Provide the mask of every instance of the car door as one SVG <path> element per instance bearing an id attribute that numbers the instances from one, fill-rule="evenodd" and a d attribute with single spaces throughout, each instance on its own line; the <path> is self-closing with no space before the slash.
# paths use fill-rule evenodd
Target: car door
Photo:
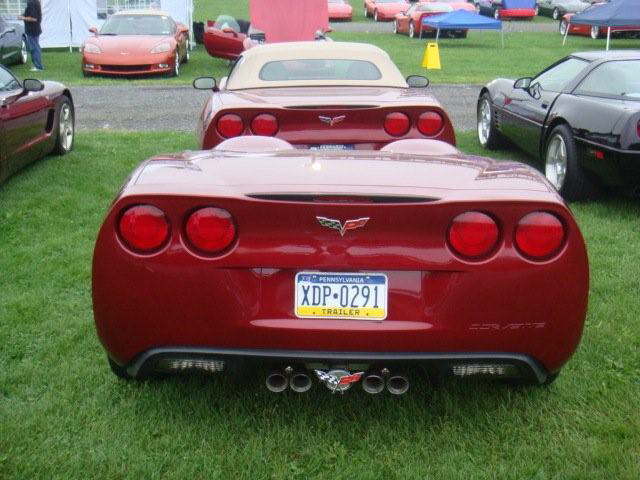
<path id="1" fill-rule="evenodd" d="M 6 68 L 0 66 L 0 115 L 2 152 L 1 167 L 3 178 L 44 154 L 43 140 L 47 138 L 47 134 L 48 101 L 41 91 L 24 94 L 21 84 Z"/>
<path id="2" fill-rule="evenodd" d="M 588 66 L 588 62 L 582 59 L 574 57 L 568 57 L 553 65 L 532 79 L 529 87 L 525 89 L 512 87 L 505 95 L 502 108 L 501 129 L 504 134 L 524 150 L 535 156 L 539 155 L 540 139 L 544 124 L 555 101 L 566 85 Z"/>

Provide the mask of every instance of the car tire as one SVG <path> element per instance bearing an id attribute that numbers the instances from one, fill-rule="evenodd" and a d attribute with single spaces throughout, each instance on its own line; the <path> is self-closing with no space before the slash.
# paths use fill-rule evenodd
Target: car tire
<path id="1" fill-rule="evenodd" d="M 409 37 L 411 38 L 415 38 L 416 36 L 415 32 L 415 28 L 413 22 L 410 22 L 409 25 Z"/>
<path id="2" fill-rule="evenodd" d="M 590 30 L 590 37 L 595 40 L 596 39 L 600 38 L 600 30 L 599 26 L 593 25 Z"/>
<path id="3" fill-rule="evenodd" d="M 131 380 L 134 378 L 127 372 L 126 368 L 121 366 L 116 363 L 109 357 L 107 357 L 108 363 L 111 370 L 116 376 L 122 379 L 127 380 Z"/>
<path id="4" fill-rule="evenodd" d="M 494 19 L 499 20 L 500 20 L 500 9 L 498 8 L 497 7 L 494 11 Z"/>
<path id="5" fill-rule="evenodd" d="M 379 20 L 378 16 L 378 12 L 376 9 L 374 12 L 374 17 L 373 17 L 375 22 L 378 22 Z"/>
<path id="6" fill-rule="evenodd" d="M 497 149 L 502 143 L 502 137 L 495 127 L 495 120 L 492 105 L 492 101 L 489 93 L 485 92 L 479 98 L 477 106 L 477 134 L 480 145 L 485 148 L 492 150 Z"/>
<path id="7" fill-rule="evenodd" d="M 189 43 L 187 43 L 185 53 L 185 55 L 183 59 L 183 64 L 185 64 L 189 63 L 190 59 L 190 47 Z"/>
<path id="8" fill-rule="evenodd" d="M 463 30 L 465 31 L 457 32 L 459 33 L 455 36 L 458 38 L 464 39 L 467 38 L 468 32 L 467 30 Z"/>
<path id="9" fill-rule="evenodd" d="M 369 15 L 368 11 L 365 4 L 364 11 L 364 15 L 366 19 L 367 17 L 368 19 Z"/>
<path id="10" fill-rule="evenodd" d="M 552 16 L 553 20 L 557 20 L 561 17 L 560 12 L 558 8 L 554 8 L 553 13 L 552 11 Z"/>
<path id="11" fill-rule="evenodd" d="M 398 34 L 398 25 L 397 20 L 394 20 L 393 32 L 394 34 Z"/>
<path id="12" fill-rule="evenodd" d="M 568 23 L 564 19 L 560 21 L 559 26 L 559 33 L 563 36 L 565 36 L 567 32 L 568 27 Z"/>
<path id="13" fill-rule="evenodd" d="M 27 63 L 28 59 L 28 49 L 27 44 L 25 39 L 23 38 L 21 42 L 21 48 L 18 60 L 18 65 L 23 65 Z"/>
<path id="14" fill-rule="evenodd" d="M 536 16 L 540 15 L 539 11 L 539 7 L 536 5 L 534 9 L 534 16 Z"/>
<path id="15" fill-rule="evenodd" d="M 177 49 L 174 58 L 174 68 L 169 76 L 174 77 L 179 77 L 180 73 L 180 66 L 181 66 L 179 53 Z"/>
<path id="16" fill-rule="evenodd" d="M 475 10 L 477 14 L 481 14 L 481 8 L 479 4 L 477 2 L 475 5 Z"/>
<path id="17" fill-rule="evenodd" d="M 563 198 L 569 201 L 579 201 L 591 199 L 597 195 L 598 190 L 596 185 L 588 176 L 580 164 L 579 160 L 580 150 L 576 144 L 570 127 L 566 124 L 562 124 L 555 127 L 549 135 L 545 145 L 544 164 L 544 174 L 548 181 L 556 188 Z"/>
<path id="18" fill-rule="evenodd" d="M 75 114 L 73 105 L 69 97 L 63 96 L 57 108 L 55 119 L 57 119 L 55 138 L 54 153 L 61 156 L 67 154 L 73 149 L 75 138 Z"/>

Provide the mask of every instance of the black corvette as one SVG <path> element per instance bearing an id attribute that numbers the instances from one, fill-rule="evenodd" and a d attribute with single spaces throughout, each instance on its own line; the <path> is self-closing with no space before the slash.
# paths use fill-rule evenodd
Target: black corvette
<path id="1" fill-rule="evenodd" d="M 479 141 L 485 147 L 491 149 L 498 148 L 502 140 L 508 140 L 527 152 L 544 161 L 545 176 L 567 200 L 579 200 L 591 197 L 602 187 L 621 187 L 634 193 L 640 193 L 640 50 L 575 53 L 560 60 L 532 78 L 526 77 L 518 80 L 496 79 L 481 89 L 477 108 Z"/>

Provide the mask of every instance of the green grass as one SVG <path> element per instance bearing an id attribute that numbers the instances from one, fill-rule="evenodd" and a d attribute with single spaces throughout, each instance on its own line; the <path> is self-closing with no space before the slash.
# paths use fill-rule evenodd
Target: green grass
<path id="1" fill-rule="evenodd" d="M 492 384 L 447 382 L 443 388 L 432 391 L 417 381 L 405 397 L 367 396 L 358 389 L 341 398 L 317 387 L 306 395 L 275 395 L 267 393 L 261 378 L 191 377 L 139 383 L 119 381 L 110 373 L 92 323 L 90 280 L 92 250 L 98 228 L 113 196 L 134 165 L 151 154 L 196 147 L 194 138 L 187 134 L 82 132 L 75 151 L 65 158 L 49 157 L 28 167 L 0 187 L 0 478 L 114 478 L 371 479 L 636 479 L 640 477 L 640 426 L 638 404 L 640 396 L 640 319 L 637 293 L 640 274 L 638 225 L 639 203 L 617 198 L 573 206 L 589 247 L 592 277 L 589 314 L 581 346 L 556 383 L 548 388 L 512 389 Z M 480 152 L 472 133 L 459 135 L 460 146 L 467 151 Z M 505 152 L 502 157 L 518 157 L 514 152 Z"/>

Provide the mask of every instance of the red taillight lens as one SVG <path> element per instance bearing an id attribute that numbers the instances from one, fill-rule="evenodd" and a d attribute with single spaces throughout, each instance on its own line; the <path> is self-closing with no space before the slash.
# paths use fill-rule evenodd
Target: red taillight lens
<path id="1" fill-rule="evenodd" d="M 226 138 L 230 138 L 235 137 L 241 135 L 244 129 L 244 125 L 243 121 L 241 117 L 235 114 L 225 114 L 218 119 L 217 124 L 217 129 L 220 135 Z"/>
<path id="2" fill-rule="evenodd" d="M 252 120 L 251 125 L 251 129 L 254 135 L 272 136 L 276 134 L 278 130 L 278 122 L 275 116 L 268 114 L 259 114 Z"/>
<path id="3" fill-rule="evenodd" d="M 497 244 L 499 236 L 498 224 L 489 216 L 480 212 L 466 212 L 455 217 L 449 228 L 448 235 L 449 246 L 458 254 L 463 257 L 471 259 L 479 259 L 488 255 L 494 250 Z"/>
<path id="4" fill-rule="evenodd" d="M 417 125 L 418 129 L 423 135 L 428 136 L 434 136 L 439 133 L 442 129 L 444 122 L 443 117 L 439 113 L 435 112 L 425 112 L 420 115 L 418 119 Z"/>
<path id="5" fill-rule="evenodd" d="M 384 128 L 386 132 L 390 135 L 395 136 L 401 136 L 405 134 L 409 131 L 410 125 L 410 121 L 409 117 L 405 114 L 400 112 L 394 112 L 388 114 L 385 119 L 384 124 Z"/>
<path id="6" fill-rule="evenodd" d="M 236 230 L 231 214 L 225 210 L 218 208 L 210 207 L 206 207 L 193 212 L 188 219 L 186 225 L 186 234 L 189 241 L 195 248 L 203 252 L 211 254 L 220 252 L 227 248 L 233 241 L 236 235 Z"/>
<path id="7" fill-rule="evenodd" d="M 516 228 L 515 237 L 515 243 L 520 252 L 527 257 L 538 260 L 543 260 L 550 257 L 558 252 L 564 241 L 565 235 L 565 231 L 563 223 L 554 215 L 544 212 L 534 212 L 527 215 L 520 220 Z"/>
<path id="8" fill-rule="evenodd" d="M 168 238 L 170 229 L 168 221 L 162 210 L 150 205 L 137 205 L 129 208 L 121 215 L 118 226 L 120 237 L 131 250 L 143 253 L 150 253 L 157 250 L 164 245 Z"/>

